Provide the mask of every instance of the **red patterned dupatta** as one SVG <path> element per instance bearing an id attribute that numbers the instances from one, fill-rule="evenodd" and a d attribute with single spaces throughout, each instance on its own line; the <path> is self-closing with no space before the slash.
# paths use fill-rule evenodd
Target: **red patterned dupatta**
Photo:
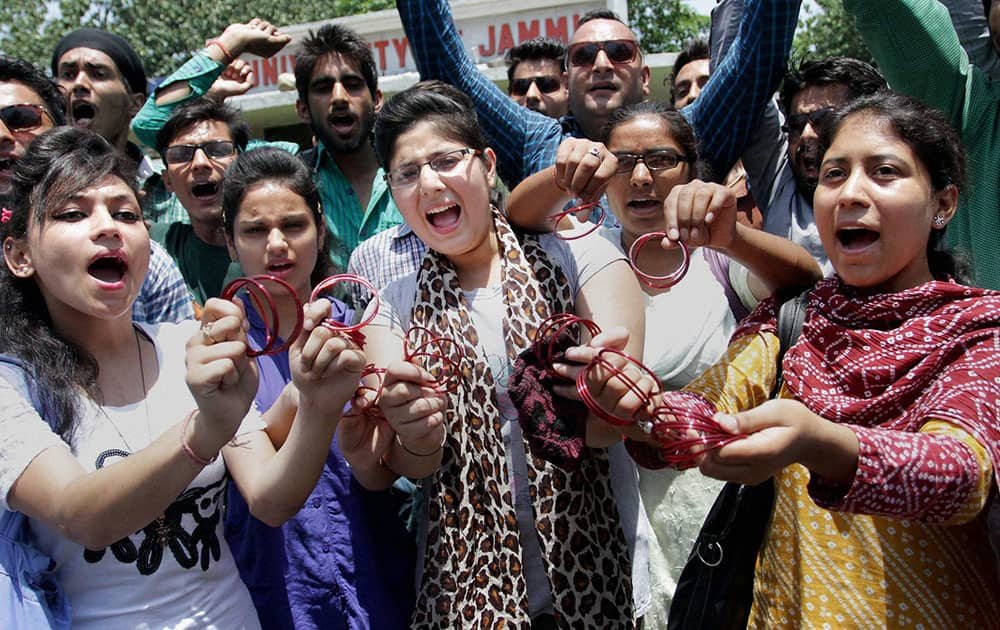
<path id="1" fill-rule="evenodd" d="M 786 353 L 783 364 L 786 388 L 813 412 L 834 422 L 915 432 L 930 418 L 948 421 L 963 428 L 987 448 L 993 462 L 1000 462 L 1000 292 L 968 287 L 952 282 L 933 281 L 896 293 L 863 296 L 836 277 L 821 280 L 810 293 L 805 322 L 798 342 Z M 765 300 L 739 327 L 732 338 L 775 329 L 776 307 L 773 299 Z"/>

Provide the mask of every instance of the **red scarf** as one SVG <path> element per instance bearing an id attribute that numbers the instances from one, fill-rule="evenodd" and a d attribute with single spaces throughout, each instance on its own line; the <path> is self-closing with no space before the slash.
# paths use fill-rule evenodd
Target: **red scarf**
<path id="1" fill-rule="evenodd" d="M 836 277 L 823 280 L 811 291 L 801 336 L 783 360 L 785 383 L 792 395 L 816 414 L 838 423 L 916 432 L 929 419 L 945 420 L 961 427 L 986 447 L 994 463 L 1000 463 L 1000 292 L 963 286 L 953 282 L 932 281 L 897 293 L 863 296 Z M 768 298 L 740 325 L 732 338 L 761 331 L 775 331 L 776 303 Z"/>

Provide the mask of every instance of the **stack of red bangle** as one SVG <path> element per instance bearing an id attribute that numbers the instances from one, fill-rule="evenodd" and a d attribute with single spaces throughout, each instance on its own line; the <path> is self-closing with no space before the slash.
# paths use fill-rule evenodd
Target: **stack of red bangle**
<path id="1" fill-rule="evenodd" d="M 656 289 L 667 289 L 677 284 L 686 275 L 690 262 L 690 255 L 687 247 L 682 241 L 677 241 L 683 256 L 682 264 L 674 271 L 664 276 L 659 276 L 648 274 L 639 269 L 637 262 L 637 256 L 640 249 L 649 241 L 653 239 L 663 240 L 668 235 L 664 232 L 650 232 L 642 235 L 635 240 L 629 250 L 629 261 L 638 279 L 648 287 Z"/>
<path id="2" fill-rule="evenodd" d="M 652 412 L 655 418 L 653 432 L 660 445 L 660 458 L 679 469 L 689 468 L 696 465 L 698 459 L 705 453 L 746 437 L 746 435 L 729 433 L 711 417 L 694 405 L 684 405 L 678 401 L 661 401 Z"/>
<path id="3" fill-rule="evenodd" d="M 248 349 L 247 356 L 271 355 L 281 353 L 288 349 L 301 332 L 304 322 L 302 305 L 294 288 L 281 279 L 268 275 L 257 275 L 250 277 L 239 278 L 231 282 L 224 288 L 221 297 L 226 300 L 232 300 L 240 290 L 245 288 L 257 311 L 265 321 L 266 337 L 265 344 L 260 350 Z M 282 344 L 276 344 L 279 338 L 278 333 L 280 323 L 277 306 L 266 286 L 266 282 L 276 283 L 288 292 L 292 297 L 296 306 L 296 322 L 291 332 Z M 271 316 L 270 325 L 264 315 L 269 312 Z M 265 310 L 261 300 L 267 303 L 268 309 Z"/>

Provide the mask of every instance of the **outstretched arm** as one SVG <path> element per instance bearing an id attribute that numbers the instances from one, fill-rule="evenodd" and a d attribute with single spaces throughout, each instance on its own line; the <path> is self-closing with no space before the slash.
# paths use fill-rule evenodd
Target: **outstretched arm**
<path id="1" fill-rule="evenodd" d="M 209 94 L 215 89 L 219 98 L 242 93 L 250 89 L 253 84 L 253 78 L 248 66 L 237 58 L 244 53 L 250 53 L 265 57 L 273 56 L 291 40 L 268 22 L 255 18 L 246 24 L 236 23 L 227 27 L 224 32 L 214 39 L 219 44 L 210 44 L 191 58 L 158 86 L 131 123 L 132 130 L 143 144 L 151 147 L 155 146 L 156 135 L 176 108 L 186 101 Z"/>
<path id="2" fill-rule="evenodd" d="M 365 355 L 344 337 L 320 325 L 330 311 L 330 301 L 320 300 L 306 305 L 303 331 L 289 349 L 289 362 L 294 386 L 298 393 L 295 417 L 283 444 L 276 451 L 265 431 L 254 432 L 238 443 L 227 445 L 223 451 L 230 472 L 255 517 L 272 526 L 279 526 L 298 511 L 316 484 L 327 456 L 343 409 L 357 387 L 358 377 L 365 362 Z M 284 406 L 271 407 L 278 413 Z"/>
<path id="3" fill-rule="evenodd" d="M 557 121 L 515 103 L 477 68 L 468 55 L 453 19 L 448 0 L 397 0 L 397 8 L 422 79 L 438 79 L 455 86 L 471 98 L 490 146 L 497 152 L 500 177 L 511 187 L 516 186 L 523 178 L 552 163 L 561 136 L 561 128 Z"/>
<path id="4" fill-rule="evenodd" d="M 681 110 L 691 123 L 699 140 L 702 155 L 711 165 L 714 175 L 720 177 L 725 175 L 743 152 L 767 102 L 778 86 L 785 72 L 800 8 L 801 0 L 746 0 L 740 25 L 739 34 L 718 66 L 713 72 L 697 100 Z"/>

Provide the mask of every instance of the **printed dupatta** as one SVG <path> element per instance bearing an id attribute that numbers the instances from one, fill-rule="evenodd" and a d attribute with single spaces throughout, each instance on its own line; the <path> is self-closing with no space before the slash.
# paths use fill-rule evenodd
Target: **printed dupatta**
<path id="1" fill-rule="evenodd" d="M 411 625 L 416 628 L 501 627 L 530 628 L 526 583 L 522 568 L 522 548 L 502 437 L 493 376 L 484 357 L 456 272 L 447 258 L 429 249 L 418 272 L 417 289 L 410 323 L 456 341 L 464 354 L 461 384 L 450 396 L 446 413 L 447 433 L 440 469 L 424 483 L 430 499 L 424 572 Z M 567 471 L 528 454 L 528 481 L 544 563 L 550 584 L 558 627 L 633 627 L 630 559 L 611 489 L 606 451 L 589 449 L 578 470 Z M 539 324 L 552 313 L 570 311 L 573 298 L 567 278 L 542 249 L 536 237 L 517 238 L 503 217 L 494 209 L 493 216 L 501 256 L 503 293 L 507 313 L 503 326 L 509 362 L 530 345 Z"/>

